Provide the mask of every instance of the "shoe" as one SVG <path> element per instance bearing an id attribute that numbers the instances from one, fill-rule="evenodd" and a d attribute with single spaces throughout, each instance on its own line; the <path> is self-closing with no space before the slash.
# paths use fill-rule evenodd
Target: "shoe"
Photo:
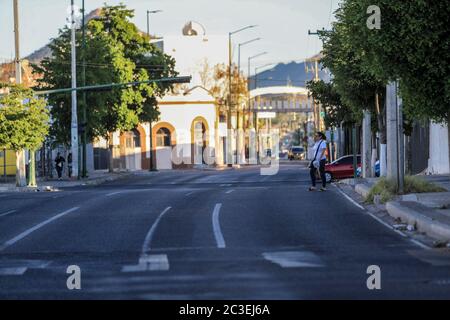
<path id="1" fill-rule="evenodd" d="M 317 190 L 316 187 L 311 187 L 310 186 L 309 191 L 316 191 Z"/>
<path id="2" fill-rule="evenodd" d="M 327 189 L 323 187 L 319 189 L 321 190 L 319 191 L 323 192 L 327 191 Z"/>

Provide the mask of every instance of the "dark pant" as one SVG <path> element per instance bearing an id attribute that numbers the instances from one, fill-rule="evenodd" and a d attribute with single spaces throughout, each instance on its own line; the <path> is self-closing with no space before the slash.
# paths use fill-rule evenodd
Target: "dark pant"
<path id="1" fill-rule="evenodd" d="M 320 163 L 319 170 L 323 188 L 327 187 L 326 186 L 325 168 L 326 160 L 324 159 L 320 161 Z M 312 185 L 314 188 L 316 185 L 316 174 L 317 168 L 311 165 L 312 166 L 310 169 L 310 173 Z"/>
<path id="2" fill-rule="evenodd" d="M 61 178 L 62 176 L 63 168 L 61 167 L 56 167 L 57 175 L 58 173 L 58 178 Z"/>

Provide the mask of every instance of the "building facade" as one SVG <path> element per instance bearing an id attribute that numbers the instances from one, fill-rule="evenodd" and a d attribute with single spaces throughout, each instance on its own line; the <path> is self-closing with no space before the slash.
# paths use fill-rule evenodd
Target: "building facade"
<path id="1" fill-rule="evenodd" d="M 219 108 L 216 100 L 208 90 L 208 79 L 211 79 L 214 66 L 227 63 L 227 36 L 208 36 L 203 26 L 195 22 L 189 22 L 183 27 L 181 35 L 165 36 L 162 40 L 158 40 L 153 43 L 176 60 L 176 71 L 182 76 L 192 76 L 192 82 L 186 85 L 177 85 L 174 91 L 158 101 L 158 105 L 160 113 L 159 119 L 153 123 L 142 123 L 134 130 L 122 133 L 117 132 L 113 134 L 113 161 L 114 169 L 130 171 L 145 170 L 150 169 L 150 157 L 153 157 L 153 167 L 159 170 L 167 170 L 199 166 L 223 164 L 224 140 L 226 133 L 218 129 L 224 126 L 220 125 Z M 108 154 L 108 145 L 104 139 L 98 139 L 94 145 L 94 160 L 96 169 L 107 169 L 108 161 L 104 159 Z"/>

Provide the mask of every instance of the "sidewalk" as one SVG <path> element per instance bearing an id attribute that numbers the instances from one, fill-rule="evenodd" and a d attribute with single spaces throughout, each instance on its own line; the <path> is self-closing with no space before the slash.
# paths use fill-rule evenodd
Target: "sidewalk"
<path id="1" fill-rule="evenodd" d="M 449 192 L 435 193 L 409 194 L 395 197 L 397 198 L 392 201 L 387 202 L 384 207 L 388 214 L 396 220 L 406 224 L 409 228 L 428 235 L 432 238 L 437 240 L 441 243 L 450 243 L 450 179 L 448 175 L 437 175 L 433 176 L 419 176 L 445 189 Z M 371 188 L 378 179 L 349 179 L 341 181 L 341 183 L 352 186 L 357 193 L 363 197 L 366 198 Z"/>
<path id="2" fill-rule="evenodd" d="M 37 180 L 38 188 L 20 187 L 16 187 L 14 182 L 8 183 L 0 183 L 0 192 L 23 192 L 46 191 L 55 191 L 59 188 L 74 187 L 78 186 L 93 185 L 98 185 L 102 184 L 106 182 L 115 181 L 129 176 L 134 173 L 128 172 L 118 172 L 110 173 L 107 171 L 97 171 L 89 173 L 89 178 L 84 179 L 76 180 L 78 179 L 71 180 L 65 177 L 63 180 L 53 179 L 46 179 L 38 178 Z"/>

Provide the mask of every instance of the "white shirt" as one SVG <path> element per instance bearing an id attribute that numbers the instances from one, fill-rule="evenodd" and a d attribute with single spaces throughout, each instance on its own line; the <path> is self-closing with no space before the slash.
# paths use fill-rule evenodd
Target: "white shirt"
<path id="1" fill-rule="evenodd" d="M 327 149 L 326 141 L 322 140 L 320 140 L 316 142 L 313 148 L 313 154 L 315 157 L 317 149 L 320 145 L 320 148 L 318 152 L 317 153 L 317 159 L 313 159 L 313 161 L 318 160 L 323 151 Z M 320 160 L 326 160 L 326 155 L 325 152 Z"/>

